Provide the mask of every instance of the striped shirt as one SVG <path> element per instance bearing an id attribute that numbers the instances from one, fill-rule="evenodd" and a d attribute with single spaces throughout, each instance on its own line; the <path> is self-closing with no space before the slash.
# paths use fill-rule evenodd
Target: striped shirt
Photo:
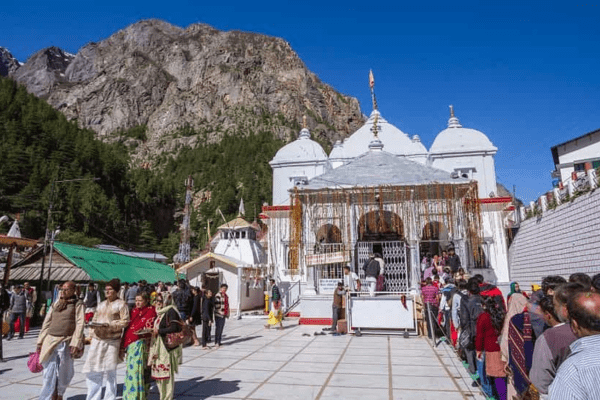
<path id="1" fill-rule="evenodd" d="M 580 338 L 570 345 L 571 355 L 562 363 L 552 384 L 549 389 L 549 400 L 583 400 L 600 399 L 600 354 L 598 350 L 600 347 L 600 334 L 589 336 Z"/>
<path id="2" fill-rule="evenodd" d="M 439 290 L 436 286 L 432 285 L 426 285 L 421 288 L 421 291 L 424 303 L 427 303 L 437 307 L 439 303 L 438 300 Z"/>

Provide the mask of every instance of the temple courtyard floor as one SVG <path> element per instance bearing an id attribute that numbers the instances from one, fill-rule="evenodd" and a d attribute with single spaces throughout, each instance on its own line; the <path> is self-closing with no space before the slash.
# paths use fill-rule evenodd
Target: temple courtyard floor
<path id="1" fill-rule="evenodd" d="M 265 319 L 246 318 L 239 320 L 228 320 L 225 327 L 223 346 L 219 349 L 202 350 L 198 347 L 186 347 L 183 353 L 183 363 L 176 378 L 175 399 L 275 399 L 279 400 L 338 399 L 407 399 L 424 400 L 485 399 L 477 388 L 472 388 L 468 373 L 449 347 L 444 342 L 435 347 L 425 338 L 384 335 L 343 336 L 315 335 L 323 327 L 299 325 L 295 319 L 285 319 L 283 330 L 268 330 L 264 328 Z M 22 340 L 3 341 L 5 362 L 0 364 L 0 399 L 37 399 L 41 388 L 43 374 L 31 374 L 26 365 L 29 352 L 34 351 L 38 330 L 34 329 Z M 86 396 L 85 376 L 80 372 L 86 355 L 75 363 L 75 376 L 64 398 L 74 400 L 84 400 Z M 120 363 L 118 371 L 119 396 L 123 389 L 124 365 Z M 153 384 L 149 400 L 160 399 Z"/>

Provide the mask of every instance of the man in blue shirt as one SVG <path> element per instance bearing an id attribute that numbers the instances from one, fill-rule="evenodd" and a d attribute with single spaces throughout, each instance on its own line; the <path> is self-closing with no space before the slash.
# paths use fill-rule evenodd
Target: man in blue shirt
<path id="1" fill-rule="evenodd" d="M 573 400 L 600 399 L 600 354 L 598 350 L 600 346 L 600 294 L 587 291 L 577 293 L 568 301 L 567 308 L 572 329 L 578 339 L 570 345 L 571 354 L 561 365 L 549 390 L 549 400 Z"/>

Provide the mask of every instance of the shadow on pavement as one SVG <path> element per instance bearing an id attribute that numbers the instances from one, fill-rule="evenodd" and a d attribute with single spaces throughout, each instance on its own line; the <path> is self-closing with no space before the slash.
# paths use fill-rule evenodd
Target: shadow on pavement
<path id="1" fill-rule="evenodd" d="M 176 381 L 174 398 L 205 399 L 209 398 L 213 396 L 230 394 L 240 390 L 239 384 L 241 380 L 229 381 L 224 381 L 218 378 L 202 381 L 203 377 L 196 377 L 182 381 Z M 158 389 L 152 384 L 148 400 L 159 400 Z M 79 394 L 79 395 L 68 397 L 67 400 L 86 400 L 86 394 Z M 122 396 L 124 386 L 122 383 L 117 386 L 117 397 Z M 103 393 L 104 396 L 104 388 Z"/>
<path id="2" fill-rule="evenodd" d="M 177 382 L 176 384 L 175 391 L 181 395 L 191 398 L 198 399 L 206 399 L 213 396 L 230 394 L 240 390 L 239 384 L 241 380 L 229 381 L 225 381 L 218 378 L 214 378 L 206 381 L 198 381 L 198 379 L 191 379 L 187 381 Z M 192 384 L 193 382 L 193 385 L 190 389 L 183 391 L 179 388 L 187 383 Z"/>
<path id="3" fill-rule="evenodd" d="M 223 341 L 223 345 L 226 346 L 238 343 L 244 342 L 258 338 L 262 337 L 260 336 L 247 336 L 249 337 L 244 337 L 237 339 L 229 341 Z"/>

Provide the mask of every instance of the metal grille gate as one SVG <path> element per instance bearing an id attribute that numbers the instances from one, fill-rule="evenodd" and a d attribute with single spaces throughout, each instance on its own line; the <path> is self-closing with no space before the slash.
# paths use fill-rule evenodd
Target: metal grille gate
<path id="1" fill-rule="evenodd" d="M 364 272 L 362 267 L 367 260 L 375 245 L 381 248 L 382 257 L 385 263 L 385 290 L 389 292 L 407 292 L 410 286 L 410 272 L 408 266 L 407 248 L 406 243 L 399 241 L 385 241 L 381 242 L 357 242 L 356 249 L 357 270 L 364 289 L 366 289 Z"/>

